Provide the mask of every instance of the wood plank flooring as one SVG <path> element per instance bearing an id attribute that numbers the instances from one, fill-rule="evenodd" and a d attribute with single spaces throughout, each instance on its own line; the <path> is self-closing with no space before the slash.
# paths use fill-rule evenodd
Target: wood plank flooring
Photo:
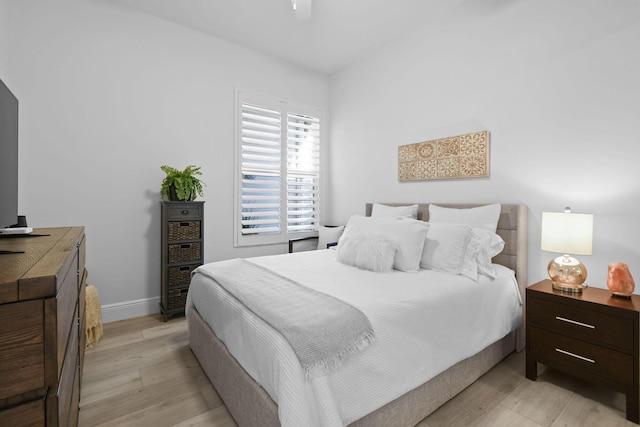
<path id="1" fill-rule="evenodd" d="M 134 426 L 138 427 L 191 426 L 229 427 L 236 425 L 199 365 L 188 345 L 185 318 L 176 318 L 164 323 L 159 314 L 105 324 L 104 335 L 97 345 L 86 352 L 81 394 L 79 427 L 108 426 Z M 511 355 L 469 387 L 420 423 L 419 427 L 489 426 L 494 427 L 632 427 L 637 425 L 626 420 L 624 395 L 592 385 L 550 369 L 541 370 L 535 383 L 524 378 L 524 352 Z"/>

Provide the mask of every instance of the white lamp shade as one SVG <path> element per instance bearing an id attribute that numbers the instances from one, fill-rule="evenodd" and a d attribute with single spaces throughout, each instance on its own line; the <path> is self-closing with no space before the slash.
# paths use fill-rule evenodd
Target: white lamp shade
<path id="1" fill-rule="evenodd" d="M 542 212 L 542 222 L 541 249 L 547 251 L 565 254 L 578 255 L 592 255 L 593 225 L 593 214 L 549 212 Z"/>

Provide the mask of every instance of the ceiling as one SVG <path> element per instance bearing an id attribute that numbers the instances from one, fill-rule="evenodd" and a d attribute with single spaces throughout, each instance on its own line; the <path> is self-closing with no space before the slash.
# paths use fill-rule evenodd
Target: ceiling
<path id="1" fill-rule="evenodd" d="M 476 0 L 312 0 L 311 19 L 304 21 L 297 20 L 293 11 L 291 0 L 110 0 L 149 14 L 220 38 L 264 53 L 315 71 L 330 74 L 365 56 L 397 37 L 407 33 L 419 26 L 437 22 L 437 17 L 465 2 L 471 3 Z M 486 0 L 481 3 L 504 3 L 510 0 Z"/>

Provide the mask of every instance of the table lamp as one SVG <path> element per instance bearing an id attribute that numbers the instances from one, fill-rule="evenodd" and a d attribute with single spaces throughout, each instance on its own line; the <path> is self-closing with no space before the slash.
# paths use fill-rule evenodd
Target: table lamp
<path id="1" fill-rule="evenodd" d="M 576 255 L 592 255 L 593 214 L 571 213 L 571 208 L 565 208 L 564 212 L 542 212 L 541 250 L 564 254 L 551 260 L 548 265 L 548 272 L 553 284 L 553 288 L 565 292 L 579 293 L 588 286 L 584 284 L 587 277 L 587 270 L 584 264 L 569 254 Z"/>

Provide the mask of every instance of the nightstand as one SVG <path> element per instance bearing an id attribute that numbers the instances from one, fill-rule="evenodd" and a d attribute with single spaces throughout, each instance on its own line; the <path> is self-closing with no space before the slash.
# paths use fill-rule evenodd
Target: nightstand
<path id="1" fill-rule="evenodd" d="M 613 297 L 608 290 L 590 287 L 575 295 L 552 289 L 551 280 L 545 280 L 526 288 L 526 377 L 531 380 L 537 380 L 537 362 L 587 380 L 601 384 L 626 394 L 626 414 L 628 420 L 639 424 L 640 395 L 639 390 L 640 364 L 639 341 L 640 296 L 634 295 L 629 299 Z"/>

